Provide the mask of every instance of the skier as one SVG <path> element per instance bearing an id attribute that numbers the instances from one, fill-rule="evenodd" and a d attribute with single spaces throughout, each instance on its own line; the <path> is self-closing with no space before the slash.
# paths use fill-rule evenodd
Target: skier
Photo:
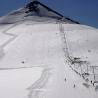
<path id="1" fill-rule="evenodd" d="M 75 88 L 76 87 L 75 83 L 73 87 Z"/>

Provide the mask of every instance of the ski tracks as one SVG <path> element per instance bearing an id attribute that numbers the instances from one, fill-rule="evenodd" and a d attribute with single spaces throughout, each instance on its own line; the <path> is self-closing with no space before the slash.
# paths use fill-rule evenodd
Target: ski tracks
<path id="1" fill-rule="evenodd" d="M 39 97 L 41 93 L 46 91 L 46 89 L 44 88 L 47 84 L 47 82 L 48 82 L 50 78 L 52 73 L 51 72 L 52 69 L 50 68 L 44 68 L 44 69 L 40 78 L 41 79 L 39 79 L 33 84 L 28 88 L 26 89 L 29 90 L 28 98 L 41 98 Z"/>
<path id="2" fill-rule="evenodd" d="M 14 40 L 15 40 L 18 35 L 10 33 L 8 33 L 8 31 L 18 26 L 19 25 L 24 23 L 24 20 L 23 20 L 20 22 L 13 23 L 13 25 L 1 32 L 4 33 L 2 34 L 9 36 L 13 38 L 11 38 L 6 42 L 2 45 L 1 44 L 0 48 L 2 48 L 2 49 Z"/>

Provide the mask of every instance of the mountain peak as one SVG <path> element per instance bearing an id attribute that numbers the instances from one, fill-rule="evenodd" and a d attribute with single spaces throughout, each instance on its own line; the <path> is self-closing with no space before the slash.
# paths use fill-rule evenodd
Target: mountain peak
<path id="1" fill-rule="evenodd" d="M 32 1 L 26 5 L 25 10 L 26 8 L 26 13 L 32 13 L 32 15 L 36 15 L 41 17 L 45 16 L 43 17 L 49 17 L 58 19 L 62 19 L 63 21 L 67 21 L 66 20 L 74 23 L 79 24 L 78 22 L 73 20 L 69 18 L 64 16 L 56 11 L 48 7 L 37 0 L 34 0 Z"/>
<path id="2" fill-rule="evenodd" d="M 28 20 L 29 19 L 36 21 L 36 17 L 38 21 L 40 18 L 41 22 L 42 22 L 44 18 L 47 18 L 47 20 L 52 19 L 58 20 L 62 20 L 64 22 L 69 23 L 73 23 L 80 24 L 78 22 L 73 20 L 69 18 L 64 16 L 56 11 L 55 11 L 52 9 L 48 7 L 42 3 L 36 0 L 34 0 L 30 2 L 24 7 L 14 11 L 5 16 L 1 19 L 0 20 L 0 24 L 3 23 L 1 24 L 12 23 L 18 22 L 24 19 Z"/>
<path id="3" fill-rule="evenodd" d="M 57 12 L 48 7 L 40 2 L 36 0 L 32 1 L 31 2 L 27 4 L 25 8 L 26 8 L 26 13 L 30 13 L 30 12 L 34 15 L 42 16 L 51 17 L 57 18 L 60 19 L 64 17 L 64 16 Z"/>

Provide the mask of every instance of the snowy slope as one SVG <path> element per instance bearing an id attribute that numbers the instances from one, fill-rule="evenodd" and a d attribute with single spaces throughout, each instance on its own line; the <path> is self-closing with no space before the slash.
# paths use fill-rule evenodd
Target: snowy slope
<path id="1" fill-rule="evenodd" d="M 1 33 L 0 34 L 4 36 L 4 37 L 0 36 L 2 38 L 2 42 L 0 41 L 1 44 L 0 67 L 2 69 L 0 72 L 1 78 L 0 85 L 2 85 L 1 91 L 3 92 L 0 96 L 3 98 L 18 98 L 30 98 L 67 98 L 65 97 L 74 98 L 82 98 L 80 97 L 89 98 L 97 98 L 98 94 L 94 89 L 92 85 L 91 84 L 89 88 L 87 88 L 82 84 L 86 82 L 72 70 L 66 62 L 67 59 L 64 52 L 66 52 L 62 49 L 64 48 L 64 44 L 62 39 L 62 35 L 59 29 L 59 22 L 58 24 L 54 23 L 39 23 L 37 22 L 33 24 L 33 22 L 26 21 L 24 23 L 13 26 L 14 25 L 5 26 L 5 27 L 1 29 Z M 82 54 L 79 53 L 80 49 L 85 52 L 82 48 L 78 47 L 78 44 L 76 41 L 80 38 L 81 41 L 80 45 L 85 42 L 85 39 L 90 40 L 88 43 L 93 41 L 93 38 L 89 37 L 88 38 L 89 32 L 94 36 L 95 35 L 96 40 L 95 40 L 97 44 L 97 29 L 92 28 L 87 26 L 71 24 L 63 24 L 67 37 L 68 44 L 70 52 L 68 53 L 74 53 L 70 56 L 77 56 L 82 57 Z M 87 56 L 90 58 L 87 60 L 93 59 L 89 55 L 85 53 L 85 56 Z M 85 48 L 91 49 L 95 49 L 92 45 L 89 48 L 88 46 Z M 32 76 L 34 74 L 38 81 Z M 40 67 L 41 68 L 43 69 L 42 73 L 41 75 L 41 71 Z M 17 36 L 13 38 L 10 38 L 13 36 L 12 35 Z M 38 68 L 38 71 L 36 72 L 35 68 Z M 5 81 L 9 81 L 7 85 Z M 12 39 L 10 42 L 8 39 Z M 94 56 L 94 53 L 90 55 Z M 29 66 L 32 69 L 28 69 Z M 16 76 L 15 80 L 11 80 L 15 78 Z M 17 83 L 18 79 L 20 81 Z M 13 88 L 11 89 L 9 91 L 9 88 Z M 19 69 L 14 69 L 14 68 L 18 68 Z M 92 34 L 94 31 L 94 35 Z M 26 75 L 27 73 L 27 77 L 25 77 Z M 32 81 L 36 81 L 35 83 Z M 75 89 L 74 85 L 76 85 Z M 28 92 L 27 90 L 26 88 L 28 88 Z M 18 90 L 17 94 L 16 90 Z M 26 92 L 25 94 L 24 96 L 24 92 Z M 85 32 L 82 34 L 80 33 Z M 83 37 L 85 36 L 86 38 Z M 74 43 L 75 45 L 72 44 Z M 9 77 L 11 76 L 12 78 Z M 19 85 L 21 86 L 16 86 Z M 11 93 L 13 92 L 14 94 Z M 5 95 L 8 94 L 7 96 Z"/>
<path id="2" fill-rule="evenodd" d="M 55 13 L 50 14 L 50 12 L 48 12 L 40 5 L 39 8 L 41 8 L 41 15 L 43 11 L 43 10 L 48 13 L 44 15 L 47 15 L 42 17 L 34 15 L 30 13 L 28 14 L 24 13 L 24 9 L 22 8 L 9 14 L 5 16 L 0 19 L 0 98 L 97 98 L 98 96 L 98 65 L 97 67 L 98 59 L 98 45 L 97 47 L 98 40 L 97 35 L 98 37 L 98 29 L 91 27 L 75 23 L 70 20 L 58 20 L 57 18 L 49 17 L 45 17 L 48 15 L 52 15 L 56 16 Z"/>

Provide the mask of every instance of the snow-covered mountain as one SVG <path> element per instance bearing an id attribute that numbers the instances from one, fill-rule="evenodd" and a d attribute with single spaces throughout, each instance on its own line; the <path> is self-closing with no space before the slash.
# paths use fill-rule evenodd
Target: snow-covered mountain
<path id="1" fill-rule="evenodd" d="M 32 1 L 34 2 L 31 2 L 24 7 L 14 11 L 3 17 L 2 18 L 1 20 L 0 18 L 0 23 L 4 24 L 8 24 L 15 23 L 21 21 L 27 20 L 40 21 L 41 22 L 42 20 L 42 22 L 46 20 L 46 21 L 51 20 L 53 21 L 54 18 L 55 22 L 57 20 L 63 19 L 62 20 L 67 22 L 65 23 L 79 23 L 75 21 L 70 19 L 67 17 L 65 17 L 59 13 L 53 10 L 41 3 L 37 1 Z"/>
<path id="2" fill-rule="evenodd" d="M 98 29 L 88 26 L 80 24 L 77 22 L 64 16 L 53 10 L 49 8 L 43 4 L 37 1 L 33 1 L 28 4 L 23 8 L 21 8 L 12 12 L 7 15 L 0 18 L 0 98 L 97 98 L 98 96 L 98 65 L 97 67 L 98 61 L 98 45 L 97 47 L 98 39 Z"/>

